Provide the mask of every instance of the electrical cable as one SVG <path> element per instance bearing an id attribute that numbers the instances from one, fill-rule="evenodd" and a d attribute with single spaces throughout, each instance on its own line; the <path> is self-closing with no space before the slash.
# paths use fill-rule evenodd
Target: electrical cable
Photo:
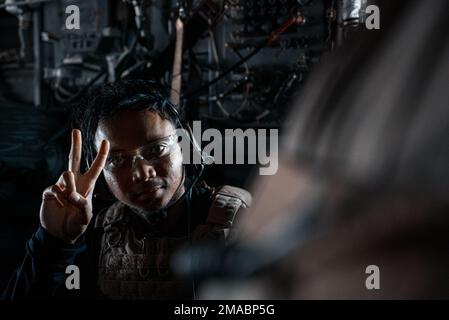
<path id="1" fill-rule="evenodd" d="M 12 5 L 17 6 L 26 5 L 30 5 L 43 3 L 52 1 L 54 0 L 28 0 L 26 1 L 20 1 L 12 3 L 8 3 L 4 2 L 0 4 L 0 9 L 2 9 Z"/>
<path id="2" fill-rule="evenodd" d="M 58 90 L 61 88 L 57 87 L 55 89 L 55 97 L 58 102 L 66 104 L 74 102 L 82 96 L 96 81 L 106 74 L 106 70 L 105 72 L 104 70 L 100 72 L 93 78 L 82 88 L 75 94 L 72 96 L 68 98 L 64 98 L 60 96 Z"/>
<path id="3" fill-rule="evenodd" d="M 288 28 L 294 24 L 300 24 L 304 22 L 304 17 L 300 15 L 293 15 L 282 25 L 277 29 L 267 38 L 265 42 L 258 46 L 250 53 L 242 59 L 231 66 L 214 79 L 198 88 L 193 90 L 185 95 L 183 98 L 189 99 L 205 89 L 216 83 L 222 79 L 227 75 L 236 69 L 255 55 L 260 52 L 263 48 L 268 47 L 275 41 L 278 39 L 281 34 L 285 32 Z"/>

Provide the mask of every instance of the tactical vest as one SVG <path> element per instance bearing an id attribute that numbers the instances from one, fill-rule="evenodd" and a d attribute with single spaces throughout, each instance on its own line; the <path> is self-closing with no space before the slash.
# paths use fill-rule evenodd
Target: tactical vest
<path id="1" fill-rule="evenodd" d="M 98 289 L 103 297 L 109 299 L 192 299 L 194 292 L 193 283 L 175 278 L 170 269 L 170 259 L 173 253 L 189 243 L 204 240 L 227 241 L 228 233 L 238 212 L 250 206 L 251 196 L 246 190 L 229 186 L 223 186 L 213 190 L 210 199 L 210 206 L 205 220 L 195 226 L 189 237 L 155 237 L 148 235 L 141 238 L 137 237 L 131 219 L 129 209 L 123 203 L 117 202 L 96 218 L 95 228 L 102 228 L 101 247 L 98 262 Z"/>

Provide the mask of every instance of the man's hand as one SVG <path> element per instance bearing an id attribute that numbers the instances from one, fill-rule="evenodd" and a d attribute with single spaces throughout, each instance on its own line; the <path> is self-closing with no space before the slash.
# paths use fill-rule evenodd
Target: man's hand
<path id="1" fill-rule="evenodd" d="M 69 243 L 74 243 L 78 237 L 84 233 L 92 217 L 92 194 L 97 180 L 104 167 L 109 151 L 109 141 L 103 140 L 97 155 L 90 169 L 84 174 L 80 174 L 81 148 L 82 150 L 81 132 L 76 129 L 72 131 L 72 142 L 69 160 L 69 168 L 60 177 L 57 183 L 47 188 L 43 193 L 43 199 L 40 211 L 40 221 L 42 226 L 52 235 Z"/>

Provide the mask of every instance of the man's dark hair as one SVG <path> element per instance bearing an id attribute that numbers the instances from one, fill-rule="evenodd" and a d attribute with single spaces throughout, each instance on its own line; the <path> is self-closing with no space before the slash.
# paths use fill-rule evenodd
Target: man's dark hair
<path id="1" fill-rule="evenodd" d="M 176 128 L 179 127 L 179 120 L 170 103 L 167 89 L 153 81 L 145 80 L 123 80 L 112 83 L 108 83 L 95 86 L 91 88 L 78 106 L 73 109 L 72 116 L 72 125 L 81 130 L 83 141 L 83 156 L 90 164 L 96 154 L 94 142 L 95 133 L 98 127 L 100 121 L 108 119 L 121 110 L 130 109 L 146 109 L 153 110 L 159 114 L 162 118 L 170 121 Z"/>

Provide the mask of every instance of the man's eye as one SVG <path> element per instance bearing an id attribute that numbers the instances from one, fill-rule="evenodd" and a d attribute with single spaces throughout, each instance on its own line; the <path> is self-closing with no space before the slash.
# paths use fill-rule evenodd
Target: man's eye
<path id="1" fill-rule="evenodd" d="M 162 144 L 158 144 L 153 146 L 148 150 L 150 154 L 158 156 L 163 154 L 167 148 L 166 145 Z"/>
<path id="2" fill-rule="evenodd" d="M 123 156 L 117 155 L 118 156 L 113 156 L 108 159 L 107 164 L 110 166 L 114 168 L 118 168 L 122 167 L 125 161 L 125 159 Z"/>

